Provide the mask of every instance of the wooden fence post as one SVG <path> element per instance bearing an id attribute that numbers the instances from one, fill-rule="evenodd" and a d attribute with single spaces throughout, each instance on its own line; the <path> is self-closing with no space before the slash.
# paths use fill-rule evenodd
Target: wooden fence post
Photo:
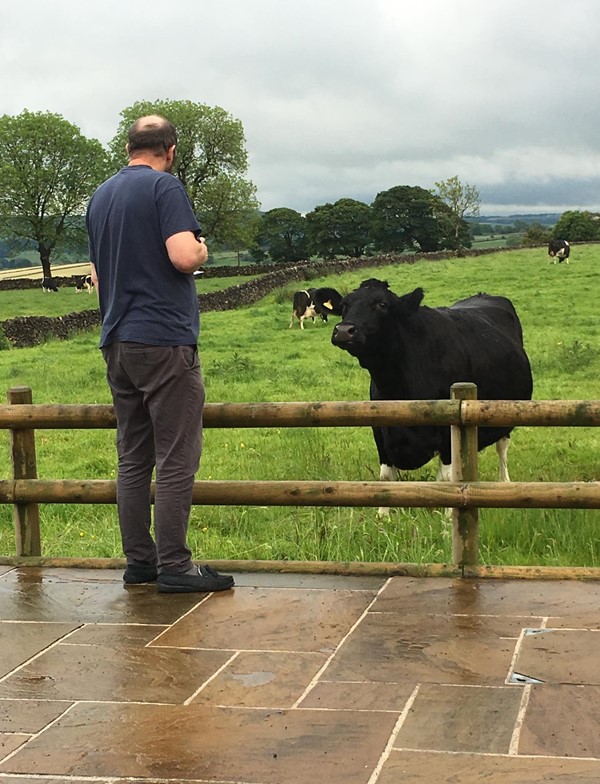
<path id="1" fill-rule="evenodd" d="M 478 526 L 478 509 L 474 507 L 452 509 L 453 525 L 453 564 L 459 567 L 476 566 L 478 562 L 478 541 L 479 537 Z M 475 482 L 478 478 L 477 426 L 451 426 L 451 450 L 452 455 L 451 480 L 455 482 Z M 451 388 L 451 396 L 453 400 L 472 400 L 477 399 L 477 386 L 472 383 L 454 383 Z"/>
<path id="2" fill-rule="evenodd" d="M 13 519 L 15 532 L 16 556 L 41 556 L 41 547 L 39 517 L 39 508 L 37 503 L 14 503 L 13 508 Z M 31 429 L 11 429 L 11 454 L 13 474 L 13 479 L 37 479 L 37 474 L 35 440 L 35 431 Z M 9 390 L 7 396 L 9 404 L 32 404 L 32 392 L 30 387 L 16 387 Z"/>

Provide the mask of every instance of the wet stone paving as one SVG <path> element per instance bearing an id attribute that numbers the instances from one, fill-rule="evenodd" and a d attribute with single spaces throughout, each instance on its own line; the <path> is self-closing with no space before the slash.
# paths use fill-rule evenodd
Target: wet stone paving
<path id="1" fill-rule="evenodd" d="M 600 782 L 600 582 L 495 580 L 239 573 L 234 590 L 218 594 L 159 595 L 154 585 L 123 587 L 121 571 L 0 566 L 0 784 L 214 782 L 221 784 L 404 784 L 445 782 L 507 784 Z"/>

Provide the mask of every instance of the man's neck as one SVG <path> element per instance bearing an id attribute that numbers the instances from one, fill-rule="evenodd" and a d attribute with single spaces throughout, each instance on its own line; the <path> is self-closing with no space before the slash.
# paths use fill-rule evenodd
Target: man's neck
<path id="1" fill-rule="evenodd" d="M 163 156 L 158 157 L 153 155 L 142 155 L 134 157 L 129 161 L 128 166 L 139 166 L 141 165 L 148 166 L 157 171 L 165 172 L 166 160 Z"/>

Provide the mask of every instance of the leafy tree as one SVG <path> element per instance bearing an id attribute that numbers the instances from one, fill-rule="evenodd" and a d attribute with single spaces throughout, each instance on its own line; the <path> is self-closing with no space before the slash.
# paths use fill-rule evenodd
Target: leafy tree
<path id="1" fill-rule="evenodd" d="M 140 116 L 158 114 L 170 120 L 177 129 L 178 142 L 173 172 L 185 186 L 201 225 L 208 236 L 222 242 L 234 241 L 241 236 L 237 221 L 246 222 L 247 217 L 258 209 L 255 186 L 245 178 L 248 162 L 242 123 L 223 109 L 189 101 L 158 100 L 154 101 L 139 101 L 123 110 L 117 133 L 109 145 L 114 157 L 116 168 L 126 164 L 127 159 L 125 150 L 128 129 Z"/>
<path id="2" fill-rule="evenodd" d="M 528 247 L 535 247 L 548 244 L 551 238 L 551 233 L 550 229 L 536 222 L 528 226 L 523 235 L 521 245 Z"/>
<path id="3" fill-rule="evenodd" d="M 56 250 L 80 241 L 85 235 L 85 226 L 82 218 L 88 198 L 110 171 L 108 157 L 99 141 L 85 138 L 78 128 L 58 114 L 25 111 L 17 116 L 4 115 L 0 119 L 0 230 L 4 237 L 19 241 L 32 241 L 39 254 L 44 276 L 51 277 L 51 255 Z"/>
<path id="4" fill-rule="evenodd" d="M 463 239 L 465 232 L 465 216 L 479 216 L 480 197 L 476 188 L 471 185 L 461 183 L 457 175 L 445 181 L 436 182 L 437 194 L 442 201 L 450 208 L 443 219 L 448 221 L 451 233 L 454 239 L 453 248 L 459 254 L 465 245 Z M 471 247 L 469 242 L 467 247 Z"/>
<path id="5" fill-rule="evenodd" d="M 552 231 L 552 237 L 556 239 L 564 239 L 570 242 L 583 242 L 592 241 L 600 239 L 600 216 L 586 211 L 568 211 L 562 214 Z"/>
<path id="6" fill-rule="evenodd" d="M 312 252 L 327 259 L 333 259 L 337 255 L 356 257 L 362 256 L 368 243 L 371 221 L 371 208 L 362 202 L 347 198 L 343 198 L 332 204 L 326 204 L 318 206 L 311 212 L 306 215 L 306 222 L 309 239 L 309 245 Z"/>
<path id="7" fill-rule="evenodd" d="M 290 208 L 275 208 L 262 215 L 252 254 L 254 259 L 259 260 L 267 253 L 274 262 L 294 262 L 309 259 L 308 240 L 306 226 L 306 220 L 301 214 Z"/>
<path id="8" fill-rule="evenodd" d="M 448 237 L 447 222 L 440 219 L 448 209 L 440 199 L 429 191 L 417 186 L 396 186 L 388 190 L 378 193 L 372 205 L 372 222 L 371 235 L 378 249 L 385 252 L 401 252 L 408 249 L 417 249 L 423 252 L 433 252 L 451 246 L 452 238 Z"/>

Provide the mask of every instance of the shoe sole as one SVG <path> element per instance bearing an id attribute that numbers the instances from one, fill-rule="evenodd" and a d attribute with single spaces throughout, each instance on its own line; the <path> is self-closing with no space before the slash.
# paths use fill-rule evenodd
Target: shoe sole
<path id="1" fill-rule="evenodd" d="M 178 584 L 164 583 L 158 580 L 158 592 L 161 593 L 205 593 L 218 592 L 228 590 L 234 587 L 234 582 L 232 582 L 225 584 L 198 585 L 188 584 Z"/>

